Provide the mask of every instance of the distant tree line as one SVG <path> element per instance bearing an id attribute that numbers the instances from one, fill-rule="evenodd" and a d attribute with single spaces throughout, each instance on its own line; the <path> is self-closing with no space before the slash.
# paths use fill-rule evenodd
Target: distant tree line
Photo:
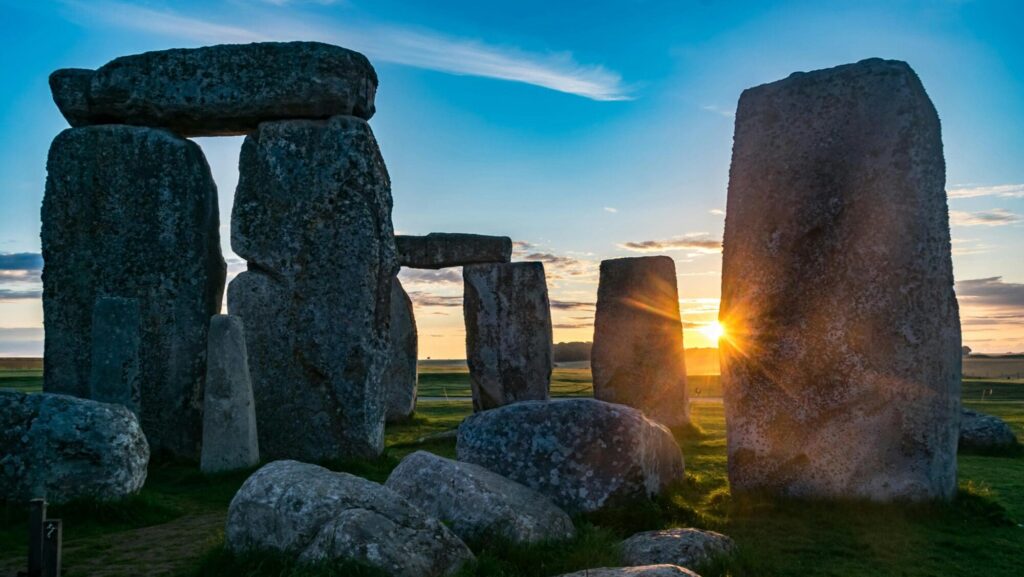
<path id="1" fill-rule="evenodd" d="M 557 363 L 562 362 L 566 362 L 589 361 L 591 357 L 592 342 L 564 342 L 554 344 L 553 361 Z"/>

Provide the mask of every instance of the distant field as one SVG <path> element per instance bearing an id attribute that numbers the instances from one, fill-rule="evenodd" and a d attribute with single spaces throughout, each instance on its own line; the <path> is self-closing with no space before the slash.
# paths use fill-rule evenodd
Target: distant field
<path id="1" fill-rule="evenodd" d="M 1024 355 L 1014 355 L 999 357 L 978 357 L 974 356 L 963 359 L 963 373 L 965 377 L 988 378 L 1001 378 L 1024 379 Z"/>

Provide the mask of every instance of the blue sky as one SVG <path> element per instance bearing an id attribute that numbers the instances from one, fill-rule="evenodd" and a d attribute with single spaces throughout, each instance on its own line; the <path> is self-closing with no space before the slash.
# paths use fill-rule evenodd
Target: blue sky
<path id="1" fill-rule="evenodd" d="M 782 78 L 795 71 L 823 68 L 874 56 L 907 60 L 920 75 L 942 118 L 953 224 L 954 258 L 966 345 L 989 352 L 1024 351 L 1024 81 L 1024 47 L 1019 28 L 1024 11 L 1018 2 L 801 2 L 681 1 L 587 2 L 453 2 L 233 0 L 197 2 L 60 1 L 2 1 L 0 115 L 0 355 L 40 354 L 42 333 L 38 286 L 39 214 L 49 141 L 67 125 L 50 99 L 46 76 L 59 67 L 98 67 L 116 56 L 149 50 L 265 40 L 321 40 L 363 51 L 380 74 L 376 116 L 371 120 L 393 180 L 395 229 L 412 234 L 447 231 L 505 234 L 520 242 L 516 257 L 545 260 L 554 302 L 555 340 L 590 340 L 598 261 L 609 257 L 664 253 L 676 257 L 688 347 L 710 343 L 699 328 L 716 316 L 721 264 L 716 242 L 721 239 L 735 105 L 742 89 Z M 417 306 L 422 356 L 463 356 L 459 271 L 402 273 Z M 222 224 L 228 224 L 241 138 L 199 139 L 219 185 Z M 235 271 L 239 268 L 224 233 L 225 252 Z"/>

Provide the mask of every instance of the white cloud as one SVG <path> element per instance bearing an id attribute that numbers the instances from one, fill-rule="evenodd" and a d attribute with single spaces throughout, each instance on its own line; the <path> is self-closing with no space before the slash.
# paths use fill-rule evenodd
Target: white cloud
<path id="1" fill-rule="evenodd" d="M 992 210 L 975 212 L 953 211 L 949 212 L 950 220 L 950 224 L 954 226 L 1003 226 L 1017 223 L 1021 221 L 1020 215 L 1001 208 L 991 209 Z"/>
<path id="2" fill-rule="evenodd" d="M 709 213 L 713 215 L 719 216 L 723 216 L 726 214 L 724 210 L 715 208 L 717 209 L 713 209 L 709 210 Z"/>
<path id="3" fill-rule="evenodd" d="M 701 107 L 702 110 L 709 112 L 728 118 L 735 118 L 735 111 L 733 110 L 723 108 L 717 105 L 706 105 Z"/>
<path id="4" fill-rule="evenodd" d="M 619 209 L 612 207 L 606 207 L 608 206 L 604 207 L 603 208 L 604 211 L 610 213 L 617 213 Z"/>
<path id="5" fill-rule="evenodd" d="M 1003 185 L 979 186 L 963 186 L 951 189 L 947 191 L 948 197 L 952 199 L 984 197 L 985 196 L 993 196 L 1007 198 L 1024 198 L 1024 184 L 1005 184 Z"/>
<path id="6" fill-rule="evenodd" d="M 277 17 L 263 19 L 258 26 L 247 28 L 114 1 L 84 2 L 77 0 L 65 0 L 75 17 L 87 24 L 101 24 L 140 31 L 186 41 L 205 43 L 246 42 L 305 39 L 334 43 L 362 52 L 372 59 L 459 75 L 486 77 L 528 84 L 599 101 L 628 100 L 632 98 L 620 75 L 601 66 L 578 64 L 569 52 L 531 53 L 515 48 L 490 45 L 478 40 L 450 37 L 431 30 L 414 30 L 404 27 L 367 25 L 356 27 L 333 25 L 326 27 L 320 22 Z"/>

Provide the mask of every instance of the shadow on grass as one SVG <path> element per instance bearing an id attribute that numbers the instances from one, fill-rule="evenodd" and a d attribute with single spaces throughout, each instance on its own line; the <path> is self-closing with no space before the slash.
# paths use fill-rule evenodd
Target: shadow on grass
<path id="1" fill-rule="evenodd" d="M 232 575 L 244 575 L 250 577 L 389 577 L 388 572 L 353 561 L 338 561 L 310 564 L 301 564 L 295 561 L 294 556 L 273 552 L 254 552 L 235 555 L 221 546 L 208 552 L 192 567 L 178 574 L 181 577 L 222 577 Z"/>

